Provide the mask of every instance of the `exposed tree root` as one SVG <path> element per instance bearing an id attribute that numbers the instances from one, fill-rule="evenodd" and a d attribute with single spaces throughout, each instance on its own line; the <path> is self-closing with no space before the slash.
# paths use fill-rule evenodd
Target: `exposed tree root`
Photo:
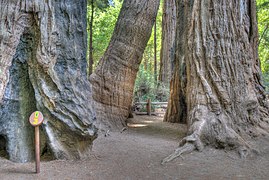
<path id="1" fill-rule="evenodd" d="M 252 148 L 241 136 L 241 135 L 228 125 L 229 120 L 227 120 L 227 114 L 223 113 L 216 116 L 214 113 L 207 111 L 207 108 L 201 106 L 193 111 L 194 113 L 193 119 L 195 120 L 192 125 L 189 129 L 189 135 L 181 140 L 179 144 L 179 148 L 178 148 L 170 155 L 163 159 L 162 164 L 169 162 L 182 155 L 190 153 L 195 150 L 202 151 L 207 144 L 212 146 L 218 148 L 233 150 L 237 150 L 241 158 L 245 158 L 253 153 L 258 155 L 258 151 Z M 198 114 L 195 112 L 200 112 Z"/>
<path id="2" fill-rule="evenodd" d="M 204 148 L 203 144 L 200 139 L 197 135 L 197 131 L 191 135 L 186 137 L 181 140 L 179 144 L 179 148 L 176 149 L 172 154 L 165 158 L 163 160 L 161 164 L 163 164 L 167 162 L 169 162 L 178 157 L 184 154 L 186 154 L 190 153 L 195 150 L 199 150 L 200 151 Z"/>
<path id="3" fill-rule="evenodd" d="M 171 154 L 162 160 L 161 164 L 163 165 L 163 164 L 171 161 L 178 157 L 182 157 L 183 154 L 188 154 L 194 151 L 195 150 L 202 151 L 204 147 L 203 143 L 199 139 L 195 139 L 191 136 L 187 136 L 187 137 L 183 139 L 180 143 L 180 147 L 178 148 Z M 258 154 L 259 152 L 255 149 L 251 148 L 249 144 L 248 145 L 245 141 L 241 141 L 241 139 L 237 139 L 240 141 L 235 141 L 231 144 L 228 145 L 231 146 L 235 146 L 238 151 L 240 158 L 245 158 L 252 153 Z M 235 140 L 237 140 L 236 139 L 232 139 Z"/>
<path id="4" fill-rule="evenodd" d="M 195 145 L 191 143 L 187 143 L 181 147 L 177 148 L 174 152 L 175 153 L 173 153 L 167 157 L 163 159 L 161 164 L 163 164 L 169 162 L 185 153 L 190 153 L 196 149 Z"/>

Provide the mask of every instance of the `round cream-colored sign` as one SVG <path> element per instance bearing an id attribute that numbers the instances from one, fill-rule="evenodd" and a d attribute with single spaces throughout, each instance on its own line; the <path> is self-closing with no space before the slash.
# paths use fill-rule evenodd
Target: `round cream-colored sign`
<path id="1" fill-rule="evenodd" d="M 40 111 L 36 111 L 32 113 L 29 119 L 30 124 L 33 126 L 37 126 L 41 125 L 44 119 L 43 120 L 43 115 Z"/>

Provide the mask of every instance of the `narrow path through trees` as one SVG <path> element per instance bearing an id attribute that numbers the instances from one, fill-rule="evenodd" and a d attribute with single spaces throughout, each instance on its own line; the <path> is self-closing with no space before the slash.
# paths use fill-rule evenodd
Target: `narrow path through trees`
<path id="1" fill-rule="evenodd" d="M 162 117 L 137 116 L 133 119 L 129 119 L 128 124 L 134 127 L 129 127 L 125 132 L 110 132 L 110 136 L 105 137 L 101 134 L 94 142 L 93 151 L 89 158 L 78 161 L 42 161 L 40 177 L 46 177 L 46 179 L 85 179 L 102 180 L 106 179 L 113 180 L 139 179 L 152 180 L 175 179 L 175 180 L 188 179 L 267 179 L 269 162 L 268 156 L 269 154 L 269 139 L 264 138 L 257 140 L 253 146 L 259 146 L 263 143 L 260 156 L 253 156 L 243 160 L 239 157 L 237 153 L 229 153 L 213 148 L 207 148 L 202 152 L 193 152 L 192 154 L 186 155 L 171 162 L 161 165 L 161 160 L 178 145 L 178 139 L 182 139 L 187 129 L 186 125 L 175 124 L 162 122 Z M 17 164 L 0 158 L 0 162 L 1 166 L 0 171 L 1 179 L 35 179 L 37 174 L 33 174 L 34 170 L 34 163 Z"/>

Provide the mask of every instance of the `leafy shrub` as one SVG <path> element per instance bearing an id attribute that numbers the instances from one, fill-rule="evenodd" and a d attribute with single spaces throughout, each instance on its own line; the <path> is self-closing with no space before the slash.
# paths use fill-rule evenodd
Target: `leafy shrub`
<path id="1" fill-rule="evenodd" d="M 167 87 L 161 83 L 157 84 L 154 79 L 154 73 L 153 73 L 149 70 L 145 70 L 144 66 L 145 65 L 141 64 L 137 76 L 135 84 L 134 93 L 134 102 L 138 102 L 147 101 L 147 99 L 152 99 L 150 100 L 156 102 L 163 101 L 167 101 L 169 96 L 169 87 Z"/>

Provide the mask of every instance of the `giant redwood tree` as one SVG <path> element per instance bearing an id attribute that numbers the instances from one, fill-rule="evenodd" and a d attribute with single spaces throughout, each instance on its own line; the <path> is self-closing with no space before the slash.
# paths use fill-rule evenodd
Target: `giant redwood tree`
<path id="1" fill-rule="evenodd" d="M 93 97 L 95 105 L 96 113 L 97 118 L 101 125 L 106 126 L 103 128 L 110 127 L 121 127 L 125 125 L 125 121 L 128 117 L 133 95 L 133 90 L 137 72 L 142 59 L 143 52 L 150 37 L 153 25 L 156 17 L 159 4 L 159 0 L 125 0 L 124 2 L 109 45 L 104 55 L 101 59 L 94 73 L 91 75 L 90 80 L 92 84 L 93 92 Z"/>
<path id="2" fill-rule="evenodd" d="M 172 154 L 162 161 L 167 162 L 180 155 L 195 150 L 202 150 L 205 145 L 211 145 L 215 147 L 233 149 L 237 149 L 241 156 L 246 156 L 253 148 L 246 142 L 254 137 L 268 133 L 269 128 L 268 109 L 268 105 L 263 87 L 260 81 L 260 64 L 257 52 L 257 39 L 258 41 L 256 14 L 256 7 L 255 0 L 236 1 L 232 0 L 223 0 L 219 1 L 205 0 L 194 0 L 190 1 L 177 1 L 177 49 L 176 57 L 179 65 L 179 86 L 180 90 L 179 99 L 182 105 L 186 105 L 186 111 L 180 118 L 187 122 L 189 128 L 187 136 L 181 141 L 178 149 Z"/>
<path id="3" fill-rule="evenodd" d="M 50 149 L 53 155 L 57 158 L 80 158 L 91 146 L 92 142 L 96 137 L 96 129 L 93 124 L 94 116 L 91 104 L 91 92 L 86 72 L 87 68 L 86 55 L 87 44 L 86 39 L 86 0 L 26 0 L 0 0 L 0 98 L 1 102 L 0 111 L 0 136 L 1 144 L 6 143 L 6 149 L 10 159 L 19 162 L 25 162 L 33 159 L 34 151 L 33 138 L 34 134 L 33 129 L 29 124 L 28 119 L 31 113 L 36 110 L 42 111 L 45 120 L 42 126 L 42 149 Z"/>

